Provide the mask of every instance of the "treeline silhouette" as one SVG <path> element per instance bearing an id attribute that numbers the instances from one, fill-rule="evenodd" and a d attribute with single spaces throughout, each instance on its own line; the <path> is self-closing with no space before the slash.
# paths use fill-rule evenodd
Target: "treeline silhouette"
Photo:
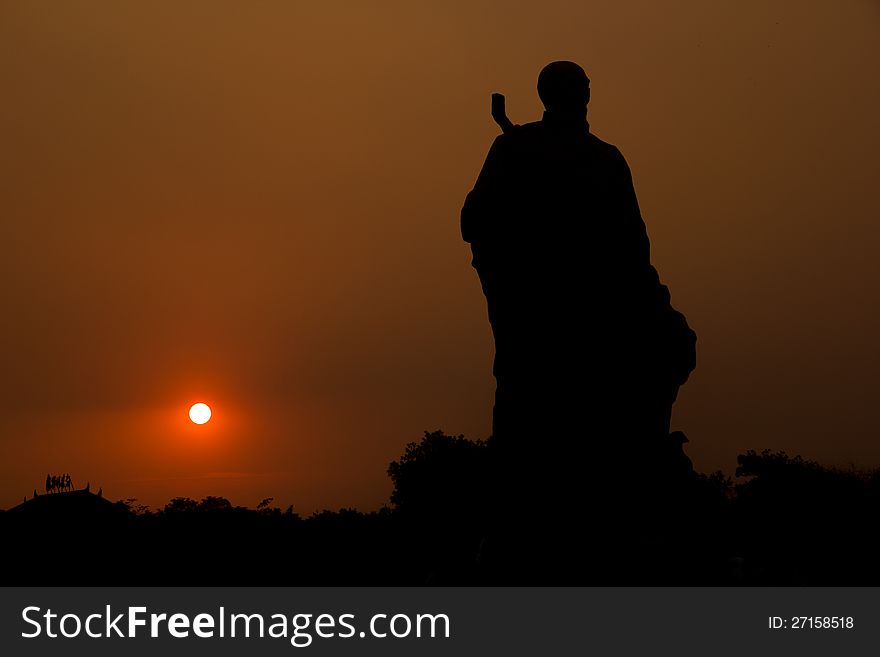
<path id="1" fill-rule="evenodd" d="M 674 494 L 659 497 L 670 508 L 658 510 L 656 500 L 643 500 L 653 515 L 662 514 L 665 533 L 644 527 L 647 537 L 610 568 L 592 553 L 557 564 L 531 563 L 528 559 L 498 568 L 493 556 L 492 520 L 504 498 L 493 491 L 491 469 L 493 443 L 435 431 L 410 444 L 388 470 L 393 486 L 389 504 L 378 511 L 324 510 L 303 518 L 291 505 L 282 510 L 268 497 L 252 508 L 235 506 L 224 497 L 174 498 L 161 509 L 152 510 L 132 499 L 113 503 L 84 489 L 59 495 L 38 496 L 0 514 L 6 585 L 349 585 L 543 584 L 802 585 L 875 585 L 880 583 L 880 535 L 875 520 L 880 504 L 880 471 L 841 470 L 775 451 L 749 451 L 738 457 L 737 483 L 722 473 L 675 475 Z M 589 532 L 592 509 L 584 508 L 554 522 L 565 522 Z M 522 513 L 520 539 L 528 540 L 541 519 Z M 541 533 L 537 540 L 553 543 L 571 532 Z M 638 481 L 632 481 L 633 489 L 647 495 Z M 612 541 L 613 537 L 594 536 L 595 542 Z M 624 465 L 619 475 L 626 483 L 628 474 Z"/>

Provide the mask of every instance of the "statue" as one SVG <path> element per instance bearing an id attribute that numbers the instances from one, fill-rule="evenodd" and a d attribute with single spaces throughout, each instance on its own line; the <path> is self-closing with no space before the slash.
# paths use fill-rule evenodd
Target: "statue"
<path id="1" fill-rule="evenodd" d="M 681 454 L 682 433 L 670 435 L 671 408 L 680 387 L 696 365 L 695 336 L 682 314 L 672 308 L 669 293 L 651 262 L 647 231 L 640 212 L 629 167 L 619 149 L 593 135 L 587 122 L 590 82 L 582 68 L 573 62 L 553 62 L 540 71 L 537 90 L 546 110 L 541 120 L 517 126 L 507 119 L 502 95 L 493 95 L 492 114 L 504 132 L 496 138 L 461 212 L 461 235 L 469 244 L 487 305 L 496 348 L 493 371 L 496 381 L 492 444 L 496 459 L 499 505 L 516 510 L 517 516 L 546 516 L 549 507 L 568 520 L 575 509 L 589 507 L 592 521 L 622 514 L 621 504 L 595 504 L 596 498 L 621 499 L 621 470 L 643 478 L 670 448 Z"/>

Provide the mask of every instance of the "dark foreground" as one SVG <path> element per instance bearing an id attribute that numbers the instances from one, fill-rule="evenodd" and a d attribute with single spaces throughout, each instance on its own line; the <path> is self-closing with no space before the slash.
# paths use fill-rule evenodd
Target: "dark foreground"
<path id="1" fill-rule="evenodd" d="M 560 513 L 545 505 L 546 515 L 505 513 L 515 531 L 494 532 L 491 498 L 485 484 L 486 444 L 438 434 L 428 434 L 388 469 L 395 487 L 388 507 L 376 512 L 324 511 L 303 519 L 292 509 L 273 508 L 269 499 L 254 509 L 233 506 L 224 498 L 174 499 L 160 511 L 149 511 L 133 501 L 112 502 L 85 490 L 38 496 L 0 514 L 3 585 L 464 585 L 468 584 L 629 585 L 880 585 L 880 526 L 880 473 L 840 471 L 779 453 L 748 453 L 741 456 L 736 485 L 720 474 L 691 476 L 670 509 L 653 510 L 676 520 L 659 534 L 636 523 L 625 524 L 626 538 L 591 530 L 590 509 Z"/>

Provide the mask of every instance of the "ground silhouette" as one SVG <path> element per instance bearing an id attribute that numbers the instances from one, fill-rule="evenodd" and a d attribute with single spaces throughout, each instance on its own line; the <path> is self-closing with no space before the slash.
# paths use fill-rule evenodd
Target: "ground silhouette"
<path id="1" fill-rule="evenodd" d="M 546 561 L 522 564 L 522 569 L 499 572 L 485 558 L 485 539 L 497 500 L 486 487 L 492 443 L 427 431 L 421 442 L 412 442 L 388 470 L 394 487 L 388 505 L 377 511 L 325 510 L 303 518 L 292 508 L 276 508 L 268 498 L 253 508 L 236 507 L 223 497 L 175 498 L 160 510 L 150 510 L 133 500 L 111 502 L 86 490 L 38 496 L 0 514 L 0 551 L 5 585 L 444 585 L 448 584 L 667 585 L 880 585 L 880 530 L 874 521 L 880 508 L 880 471 L 839 470 L 779 452 L 747 452 L 740 456 L 737 483 L 720 473 L 694 474 L 672 513 L 682 534 L 672 540 L 662 535 L 619 559 L 612 570 L 591 551 L 581 552 L 565 571 Z M 546 518 L 523 508 L 516 509 L 519 541 L 546 525 Z M 622 471 L 622 480 L 639 492 L 634 502 L 655 506 L 632 471 Z M 590 513 L 577 509 L 568 521 L 591 531 Z"/>

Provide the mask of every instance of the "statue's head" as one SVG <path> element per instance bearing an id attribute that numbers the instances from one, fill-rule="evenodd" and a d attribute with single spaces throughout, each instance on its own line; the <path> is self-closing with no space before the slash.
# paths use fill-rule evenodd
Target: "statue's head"
<path id="1" fill-rule="evenodd" d="M 545 66 L 539 74 L 537 88 L 539 96 L 544 105 L 546 110 L 566 112 L 585 111 L 590 98 L 589 79 L 583 69 L 576 63 L 569 61 L 556 61 Z"/>

